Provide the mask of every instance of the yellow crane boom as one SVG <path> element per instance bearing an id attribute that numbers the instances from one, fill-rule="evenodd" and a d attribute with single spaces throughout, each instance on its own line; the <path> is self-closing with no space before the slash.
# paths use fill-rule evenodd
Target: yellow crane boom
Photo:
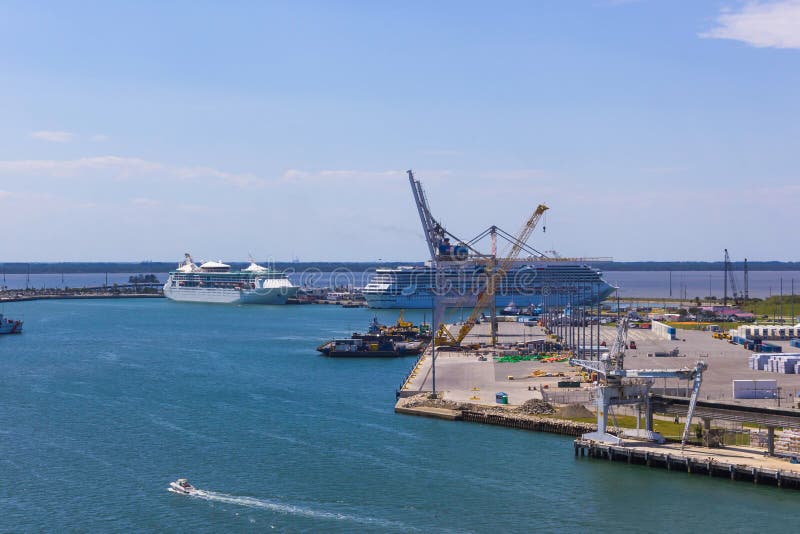
<path id="1" fill-rule="evenodd" d="M 476 303 L 471 313 L 454 336 L 443 323 L 438 330 L 435 342 L 439 345 L 459 345 L 474 327 L 483 309 L 487 307 L 495 297 L 496 290 L 514 261 L 519 255 L 542 216 L 549 209 L 545 204 L 540 204 L 523 226 L 514 242 L 508 254 L 496 265 L 489 264 L 486 268 L 487 279 L 486 284 L 477 296 Z M 492 344 L 496 341 L 493 337 Z"/>

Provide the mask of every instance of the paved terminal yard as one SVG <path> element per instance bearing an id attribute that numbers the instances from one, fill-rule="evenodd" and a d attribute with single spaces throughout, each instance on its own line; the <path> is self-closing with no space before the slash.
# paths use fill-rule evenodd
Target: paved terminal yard
<path id="1" fill-rule="evenodd" d="M 781 407 L 797 407 L 797 394 L 800 390 L 800 375 L 789 375 L 749 370 L 746 359 L 752 354 L 741 346 L 713 338 L 710 332 L 678 330 L 678 339 L 673 341 L 661 339 L 651 330 L 629 329 L 628 341 L 635 341 L 637 348 L 626 350 L 626 368 L 671 368 L 692 367 L 697 360 L 707 361 L 709 368 L 705 373 L 700 398 L 765 407 L 777 407 L 777 400 L 733 400 L 732 395 L 732 379 L 777 379 L 782 398 Z M 562 395 L 567 403 L 571 397 L 580 402 L 581 390 L 557 388 L 557 382 L 579 380 L 579 371 L 565 363 L 547 363 L 527 361 L 512 363 L 497 363 L 490 348 L 478 351 L 458 352 L 438 351 L 436 362 L 436 388 L 447 400 L 494 404 L 496 392 L 507 392 L 510 404 L 521 404 L 531 398 L 542 398 L 542 388 L 553 400 Z M 506 345 L 535 340 L 543 340 L 546 336 L 540 327 L 514 322 L 499 322 L 499 344 Z M 430 353 L 428 351 L 404 389 L 409 392 L 430 391 L 434 385 Z M 489 323 L 483 323 L 476 326 L 467 338 L 465 344 L 489 341 Z M 657 391 L 661 388 L 686 388 L 685 381 L 658 379 L 654 385 Z M 616 328 L 600 326 L 600 337 L 610 347 L 616 336 Z M 648 353 L 671 351 L 678 348 L 680 357 L 648 357 Z M 773 342 L 781 345 L 785 352 L 798 351 L 786 342 Z M 533 377 L 532 373 L 538 370 L 558 376 Z M 511 350 L 499 348 L 497 354 L 508 354 Z M 588 331 L 585 344 L 590 344 Z M 582 389 L 588 388 L 588 384 L 583 384 Z"/>
<path id="2" fill-rule="evenodd" d="M 628 439 L 621 445 L 610 445 L 578 437 L 574 442 L 575 456 L 587 456 L 749 482 L 770 484 L 785 488 L 800 489 L 800 436 L 798 424 L 797 394 L 800 390 L 800 375 L 788 375 L 749 370 L 747 365 L 748 351 L 725 340 L 713 339 L 710 332 L 678 330 L 678 340 L 662 340 L 653 331 L 631 329 L 627 341 L 635 341 L 638 348 L 626 350 L 626 368 L 672 368 L 691 367 L 699 359 L 707 362 L 698 410 L 707 414 L 704 425 L 717 417 L 731 421 L 758 422 L 759 430 L 751 430 L 743 445 L 726 444 L 722 449 L 688 445 L 683 450 L 678 443 L 656 444 Z M 562 362 L 551 363 L 528 361 L 506 363 L 496 362 L 495 355 L 509 354 L 511 349 L 499 347 L 494 354 L 490 348 L 466 352 L 439 351 L 436 360 L 436 388 L 445 400 L 428 402 L 451 403 L 443 408 L 426 406 L 410 409 L 404 408 L 404 403 L 423 396 L 399 399 L 396 412 L 559 433 L 570 433 L 569 421 L 549 428 L 547 416 L 529 421 L 511 406 L 495 407 L 495 393 L 506 392 L 510 405 L 521 405 L 527 400 L 544 398 L 553 404 L 590 403 L 591 385 L 583 383 L 580 388 L 558 388 L 558 381 L 580 381 L 579 371 Z M 777 379 L 783 399 L 779 409 L 777 400 L 732 400 L 732 383 L 734 379 Z M 404 385 L 401 397 L 431 391 L 434 385 L 430 348 L 421 359 Z M 499 344 L 509 347 L 519 342 L 546 339 L 542 328 L 514 322 L 501 322 Z M 474 329 L 465 343 L 488 342 L 489 324 L 481 324 Z M 610 347 L 616 335 L 616 327 L 600 327 L 600 337 Z M 687 387 L 676 380 L 656 380 L 653 392 L 660 393 L 659 388 Z M 650 357 L 647 353 L 668 352 L 679 349 L 679 357 Z M 678 410 L 664 413 L 682 414 L 686 406 L 677 406 Z M 795 351 L 786 343 L 781 343 L 784 352 Z M 744 406 L 732 411 L 731 403 Z M 658 415 L 664 420 L 673 416 Z M 533 376 L 536 372 L 550 376 Z"/>

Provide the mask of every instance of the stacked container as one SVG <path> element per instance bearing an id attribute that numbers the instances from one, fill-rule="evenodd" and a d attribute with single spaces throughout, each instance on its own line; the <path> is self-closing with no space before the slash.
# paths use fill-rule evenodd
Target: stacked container
<path id="1" fill-rule="evenodd" d="M 651 321 L 651 328 L 653 332 L 663 339 L 674 340 L 676 339 L 676 328 L 657 321 Z"/>
<path id="2" fill-rule="evenodd" d="M 744 338 L 748 338 L 759 337 L 768 340 L 783 340 L 800 337 L 800 325 L 793 326 L 775 325 L 750 325 L 748 326 L 740 326 L 733 331 L 735 337 Z"/>
<path id="3" fill-rule="evenodd" d="M 748 358 L 748 367 L 753 370 L 765 370 L 765 366 L 770 359 L 770 355 L 766 354 L 754 354 Z"/>
<path id="4" fill-rule="evenodd" d="M 777 380 L 733 380 L 732 382 L 734 399 L 774 399 L 777 393 Z"/>
<path id="5" fill-rule="evenodd" d="M 783 374 L 800 374 L 798 366 L 800 363 L 800 353 L 789 353 L 777 355 L 770 353 L 756 353 L 748 357 L 748 368 L 752 370 L 757 370 Z"/>

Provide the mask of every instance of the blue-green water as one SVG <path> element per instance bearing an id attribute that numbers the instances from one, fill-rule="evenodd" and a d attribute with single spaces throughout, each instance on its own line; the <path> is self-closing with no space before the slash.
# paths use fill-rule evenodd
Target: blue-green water
<path id="1" fill-rule="evenodd" d="M 25 334 L 0 337 L 0 531 L 78 530 L 85 531 L 262 531 L 515 532 L 581 530 L 627 532 L 691 530 L 724 531 L 776 530 L 794 524 L 799 494 L 766 487 L 573 457 L 570 439 L 546 434 L 394 415 L 394 391 L 414 359 L 336 360 L 319 357 L 313 348 L 322 340 L 365 328 L 372 311 L 324 306 L 246 307 L 183 304 L 160 300 L 131 300 L 31 302 L 5 305 L 6 315 L 25 318 Z M 174 495 L 164 491 L 169 481 L 183 476 L 212 494 L 204 499 Z M 395 313 L 386 311 L 380 318 L 391 323 Z"/>

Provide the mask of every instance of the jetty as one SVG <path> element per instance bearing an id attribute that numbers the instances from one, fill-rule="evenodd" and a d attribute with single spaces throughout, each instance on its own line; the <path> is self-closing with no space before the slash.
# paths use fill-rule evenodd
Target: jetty
<path id="1" fill-rule="evenodd" d="M 20 302 L 38 300 L 84 299 L 136 298 L 164 298 L 161 284 L 120 284 L 118 285 L 75 288 L 45 288 L 9 289 L 0 291 L 0 302 Z"/>

